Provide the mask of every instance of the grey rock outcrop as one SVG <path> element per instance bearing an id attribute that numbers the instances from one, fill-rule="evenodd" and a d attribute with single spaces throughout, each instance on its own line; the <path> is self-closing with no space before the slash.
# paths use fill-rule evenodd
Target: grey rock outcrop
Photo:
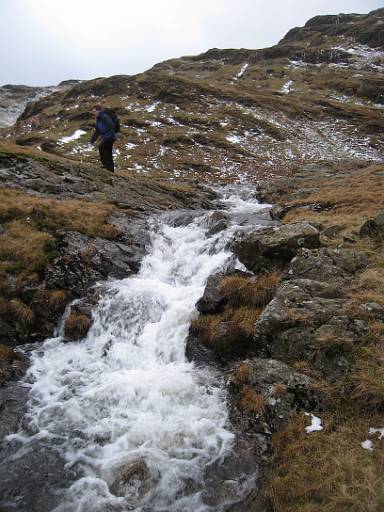
<path id="1" fill-rule="evenodd" d="M 256 352 L 266 357 L 272 357 L 290 363 L 294 361 L 308 361 L 324 376 L 332 380 L 337 378 L 350 369 L 352 361 L 352 350 L 355 344 L 360 343 L 362 338 L 368 334 L 368 325 L 361 320 L 349 317 L 346 310 L 349 304 L 348 300 L 342 297 L 342 293 L 335 285 L 307 279 L 296 279 L 282 284 L 275 297 L 266 307 L 255 324 L 254 339 Z"/>
<path id="2" fill-rule="evenodd" d="M 307 222 L 299 222 L 260 230 L 248 237 L 233 244 L 233 251 L 242 263 L 250 270 L 254 272 L 258 272 L 268 270 L 286 265 L 296 254 L 302 248 L 314 248 L 319 247 L 319 232 L 314 226 Z"/>
<path id="3" fill-rule="evenodd" d="M 366 236 L 372 238 L 384 238 L 384 210 L 381 210 L 375 217 L 370 219 L 363 224 L 360 229 L 360 236 Z"/>
<path id="4" fill-rule="evenodd" d="M 352 279 L 355 274 L 366 266 L 368 262 L 367 253 L 350 249 L 335 249 L 330 247 L 326 247 L 312 250 L 304 249 L 299 250 L 296 257 L 293 258 L 290 265 L 289 276 L 293 278 L 310 279 L 319 281 L 344 283 Z"/>
<path id="5" fill-rule="evenodd" d="M 310 411 L 318 409 L 321 401 L 319 393 L 314 389 L 312 379 L 296 371 L 283 362 L 274 359 L 252 358 L 233 365 L 227 373 L 231 422 L 240 430 L 246 432 L 256 432 L 268 434 L 275 432 L 288 422 L 291 414 L 300 410 Z"/>

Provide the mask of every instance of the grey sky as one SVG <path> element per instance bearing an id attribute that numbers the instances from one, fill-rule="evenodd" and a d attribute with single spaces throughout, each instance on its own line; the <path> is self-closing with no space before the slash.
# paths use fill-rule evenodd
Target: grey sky
<path id="1" fill-rule="evenodd" d="M 263 48 L 277 43 L 291 27 L 303 25 L 308 19 L 318 14 L 335 14 L 343 12 L 365 13 L 384 6 L 384 0 L 193 0 L 59 0 L 0 0 L 1 44 L 0 84 L 13 83 L 32 85 L 48 85 L 72 78 L 86 79 L 117 74 L 134 74 L 144 71 L 156 63 L 169 58 L 197 54 L 213 47 L 226 48 Z"/>

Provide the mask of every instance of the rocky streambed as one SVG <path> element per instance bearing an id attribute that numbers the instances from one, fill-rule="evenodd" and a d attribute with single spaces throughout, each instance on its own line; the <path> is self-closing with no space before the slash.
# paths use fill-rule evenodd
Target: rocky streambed
<path id="1" fill-rule="evenodd" d="M 267 504 L 262 489 L 270 468 L 271 436 L 285 426 L 293 413 L 321 414 L 323 403 L 318 381 L 324 378 L 332 382 L 350 370 L 353 358 L 351 347 L 367 335 L 367 323 L 348 314 L 350 302 L 344 291 L 356 274 L 367 266 L 367 254 L 352 247 L 334 247 L 323 233 L 322 226 L 305 221 L 282 225 L 271 219 L 268 207 L 258 203 L 249 189 L 225 189 L 218 211 L 171 212 L 152 220 L 138 252 L 117 264 L 116 279 L 85 294 L 76 258 L 64 271 L 53 267 L 47 274 L 51 280 L 65 279 L 68 272 L 83 298 L 68 309 L 57 335 L 40 346 L 25 346 L 24 354 L 32 353 L 30 369 L 24 382 L 12 382 L 1 388 L 2 438 L 1 489 L 3 510 L 35 511 L 156 510 L 266 510 Z M 68 248 L 81 246 L 81 237 L 68 234 L 66 243 Z M 111 261 L 116 262 L 116 245 L 110 247 Z M 307 362 L 316 373 L 303 372 Z M 76 316 L 88 319 L 80 328 Z"/>

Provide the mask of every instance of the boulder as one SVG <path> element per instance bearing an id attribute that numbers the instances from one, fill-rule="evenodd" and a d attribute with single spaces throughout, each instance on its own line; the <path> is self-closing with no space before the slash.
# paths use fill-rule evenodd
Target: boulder
<path id="1" fill-rule="evenodd" d="M 92 315 L 92 311 L 100 299 L 100 293 L 98 288 L 90 288 L 85 296 L 73 303 L 70 308 L 70 312 L 64 323 L 64 336 L 66 341 L 76 341 L 85 337 L 90 329 L 93 320 Z"/>
<path id="2" fill-rule="evenodd" d="M 350 281 L 356 273 L 366 267 L 368 260 L 367 253 L 350 249 L 336 249 L 329 247 L 311 250 L 305 249 L 300 249 L 295 258 L 292 259 L 289 272 L 289 277 L 296 279 L 309 279 L 318 281 L 333 282 L 340 284 Z"/>
<path id="3" fill-rule="evenodd" d="M 266 271 L 277 267 L 281 267 L 287 264 L 301 248 L 315 248 L 319 246 L 319 231 L 314 226 L 307 222 L 299 222 L 260 230 L 254 233 L 250 236 L 234 243 L 233 246 L 233 251 L 241 262 L 250 270 L 254 272 Z"/>
<path id="4" fill-rule="evenodd" d="M 209 217 L 207 221 L 208 233 L 208 235 L 214 235 L 228 228 L 228 219 L 226 215 L 219 211 L 214 211 Z"/>
<path id="5" fill-rule="evenodd" d="M 352 353 L 354 345 L 358 344 L 368 333 L 368 327 L 366 323 L 360 320 L 349 317 L 344 313 L 350 303 L 342 295 L 337 285 L 305 279 L 296 279 L 282 284 L 274 298 L 266 307 L 255 324 L 254 339 L 256 352 L 265 357 L 272 357 L 289 363 L 307 361 L 324 376 L 331 380 L 335 380 L 350 369 L 352 361 Z"/>
<path id="6" fill-rule="evenodd" d="M 252 358 L 235 364 L 227 371 L 227 387 L 229 392 L 230 414 L 231 423 L 240 431 L 249 433 L 254 432 L 270 434 L 279 430 L 287 423 L 292 413 L 300 410 L 311 411 L 319 409 L 320 397 L 313 385 L 313 381 L 308 377 L 296 371 L 283 362 L 274 359 Z"/>
<path id="7" fill-rule="evenodd" d="M 203 295 L 196 304 L 196 308 L 199 312 L 204 314 L 217 313 L 221 311 L 224 305 L 225 301 L 225 296 L 220 286 L 222 280 L 225 276 L 225 273 L 219 272 L 211 275 L 208 279 Z"/>
<path id="8" fill-rule="evenodd" d="M 142 497 L 149 491 L 156 481 L 151 475 L 149 470 L 144 460 L 142 458 L 128 462 L 127 464 L 121 466 L 114 471 L 113 479 L 109 486 L 111 492 L 116 496 L 122 496 L 120 497 L 128 496 L 133 499 Z"/>
<path id="9" fill-rule="evenodd" d="M 117 242 L 98 237 L 94 238 L 75 232 L 68 231 L 59 233 L 59 242 L 60 257 L 56 259 L 52 265 L 45 270 L 44 281 L 47 288 L 71 290 L 72 296 L 78 297 L 84 294 L 88 287 L 108 277 L 123 278 L 138 270 L 142 258 L 146 250 L 142 245 L 132 242 Z"/>
<path id="10" fill-rule="evenodd" d="M 384 210 L 381 210 L 375 217 L 368 220 L 361 226 L 360 231 L 360 235 L 372 238 L 378 238 L 382 239 L 384 236 Z"/>

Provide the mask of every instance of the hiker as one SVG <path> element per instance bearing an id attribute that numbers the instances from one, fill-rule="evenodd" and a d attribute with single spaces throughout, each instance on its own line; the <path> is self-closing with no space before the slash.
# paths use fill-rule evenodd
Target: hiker
<path id="1" fill-rule="evenodd" d="M 92 113 L 95 117 L 96 123 L 95 131 L 91 139 L 92 144 L 96 142 L 100 136 L 101 140 L 98 147 L 100 156 L 100 160 L 104 168 L 114 173 L 114 165 L 112 152 L 114 143 L 116 139 L 116 134 L 115 123 L 109 114 L 103 110 L 103 108 L 99 105 L 95 105 L 92 109 Z"/>

